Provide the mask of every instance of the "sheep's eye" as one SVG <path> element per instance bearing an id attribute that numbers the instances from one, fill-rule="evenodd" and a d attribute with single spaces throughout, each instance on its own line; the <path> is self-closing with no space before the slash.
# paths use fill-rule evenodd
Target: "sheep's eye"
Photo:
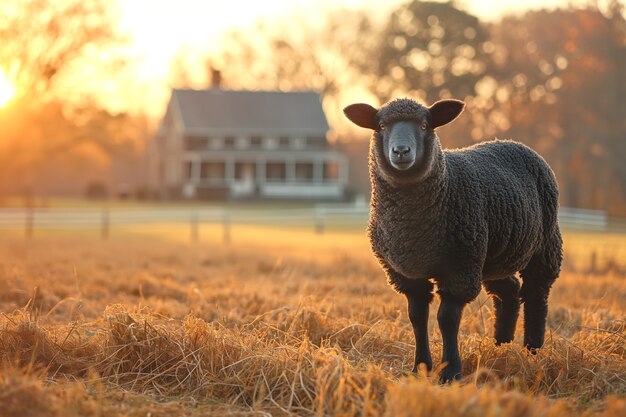
<path id="1" fill-rule="evenodd" d="M 424 121 L 423 123 L 422 121 L 421 128 L 424 132 L 425 131 L 427 130 L 428 126 L 427 122 Z"/>
<path id="2" fill-rule="evenodd" d="M 380 122 L 382 123 L 379 123 L 379 130 L 381 131 L 385 130 L 385 126 L 384 123 Z"/>

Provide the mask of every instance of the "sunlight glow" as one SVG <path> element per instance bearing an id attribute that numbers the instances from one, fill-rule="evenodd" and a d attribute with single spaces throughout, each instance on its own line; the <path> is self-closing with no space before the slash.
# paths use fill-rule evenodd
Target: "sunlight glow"
<path id="1" fill-rule="evenodd" d="M 15 95 L 16 89 L 7 79 L 1 67 L 0 69 L 0 107 L 4 107 L 13 97 Z"/>

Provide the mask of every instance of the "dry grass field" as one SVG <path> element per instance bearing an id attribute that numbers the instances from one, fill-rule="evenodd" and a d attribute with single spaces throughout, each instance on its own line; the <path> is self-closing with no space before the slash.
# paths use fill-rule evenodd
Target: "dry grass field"
<path id="1" fill-rule="evenodd" d="M 491 301 L 483 294 L 464 311 L 460 343 L 463 360 L 463 382 L 447 386 L 437 385 L 435 376 L 412 375 L 413 339 L 404 298 L 391 290 L 371 255 L 363 233 L 313 235 L 310 231 L 285 232 L 267 229 L 234 229 L 231 244 L 221 244 L 218 231 L 205 230 L 198 244 L 188 244 L 188 233 L 164 227 L 157 234 L 144 231 L 102 241 L 90 236 L 37 236 L 33 241 L 14 236 L 0 239 L 0 416 L 184 416 L 219 415 L 242 416 L 552 416 L 626 416 L 626 275 L 613 264 L 626 261 L 626 238 L 619 236 L 566 235 L 566 266 L 552 293 L 546 346 L 533 356 L 521 347 L 521 321 L 514 343 L 498 347 L 493 345 Z M 612 248 L 603 271 L 590 271 L 585 266 L 594 244 Z M 435 318 L 436 300 L 431 309 L 430 327 L 434 361 L 441 357 L 441 341 Z"/>

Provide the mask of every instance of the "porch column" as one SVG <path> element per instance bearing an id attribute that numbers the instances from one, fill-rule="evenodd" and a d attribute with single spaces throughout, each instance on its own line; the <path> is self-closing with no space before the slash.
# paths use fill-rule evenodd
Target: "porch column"
<path id="1" fill-rule="evenodd" d="M 294 182 L 296 181 L 295 168 L 295 162 L 293 159 L 289 159 L 285 162 L 286 164 L 286 182 Z"/>
<path id="2" fill-rule="evenodd" d="M 318 159 L 313 161 L 313 182 L 316 183 L 323 183 L 324 181 L 324 168 L 325 160 L 322 160 Z"/>
<path id="3" fill-rule="evenodd" d="M 260 184 L 264 184 L 266 181 L 266 165 L 267 161 L 263 158 L 259 156 L 256 160 L 256 171 L 257 183 Z"/>
<path id="4" fill-rule="evenodd" d="M 349 163 L 348 159 L 344 157 L 341 157 L 337 159 L 337 163 L 339 164 L 339 173 L 338 177 L 340 183 L 343 184 L 347 184 L 348 180 L 348 176 L 349 170 L 348 163 Z"/>
<path id="5" fill-rule="evenodd" d="M 227 158 L 225 162 L 225 173 L 224 182 L 225 184 L 229 184 L 233 182 L 234 181 L 235 173 L 235 160 L 232 158 Z"/>

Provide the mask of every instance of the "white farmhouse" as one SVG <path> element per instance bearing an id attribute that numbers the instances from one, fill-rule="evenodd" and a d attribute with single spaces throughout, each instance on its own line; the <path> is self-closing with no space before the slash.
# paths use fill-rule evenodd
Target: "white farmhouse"
<path id="1" fill-rule="evenodd" d="M 241 91 L 214 88 L 205 90 L 177 89 L 173 91 L 157 135 L 151 164 L 155 167 L 157 187 L 165 198 L 273 198 L 296 199 L 343 199 L 347 181 L 348 169 L 346 156 L 341 152 L 331 149 L 326 137 L 329 127 L 322 108 L 319 95 L 312 92 Z"/>

